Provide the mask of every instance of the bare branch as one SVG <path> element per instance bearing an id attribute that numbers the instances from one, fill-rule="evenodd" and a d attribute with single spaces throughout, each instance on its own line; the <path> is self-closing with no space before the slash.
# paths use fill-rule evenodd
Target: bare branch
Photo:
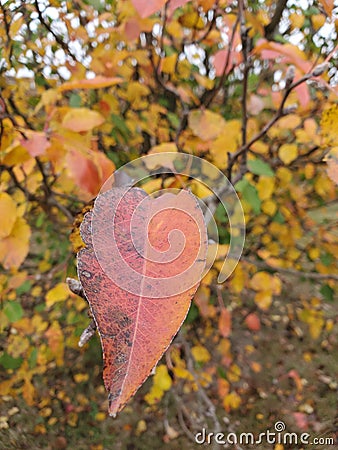
<path id="1" fill-rule="evenodd" d="M 271 40 L 273 39 L 273 36 L 278 25 L 281 19 L 282 15 L 287 3 L 287 0 L 279 0 L 277 3 L 274 14 L 269 24 L 265 26 L 265 35 L 266 39 Z"/>
<path id="2" fill-rule="evenodd" d="M 41 10 L 40 9 L 38 0 L 34 1 L 36 11 L 37 11 L 38 16 L 41 23 L 52 35 L 56 41 L 68 55 L 69 55 L 76 61 L 78 60 L 77 59 L 71 50 L 66 42 L 64 42 L 62 38 L 56 34 L 48 23 L 44 18 Z"/>
<path id="3" fill-rule="evenodd" d="M 221 88 L 223 87 L 225 79 L 228 74 L 227 70 L 229 66 L 230 58 L 236 31 L 240 20 L 239 16 L 238 16 L 235 23 L 233 28 L 228 46 L 228 49 L 226 57 L 225 63 L 222 74 L 218 83 L 212 90 L 205 92 L 201 99 L 201 105 L 203 105 L 207 108 L 211 103 Z"/>
<path id="4" fill-rule="evenodd" d="M 306 279 L 310 279 L 323 280 L 329 279 L 338 280 L 338 275 L 334 274 L 324 274 L 313 272 L 305 272 L 289 268 L 276 267 L 271 265 L 264 261 L 254 260 L 243 256 L 240 258 L 244 261 L 254 265 L 260 268 L 290 275 L 293 275 L 301 278 L 302 277 Z"/>

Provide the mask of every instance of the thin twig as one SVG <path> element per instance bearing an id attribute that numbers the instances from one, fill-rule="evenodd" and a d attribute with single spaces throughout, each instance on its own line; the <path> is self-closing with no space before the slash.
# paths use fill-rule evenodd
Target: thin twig
<path id="1" fill-rule="evenodd" d="M 67 43 L 63 41 L 63 39 L 55 33 L 49 24 L 45 20 L 39 7 L 39 3 L 38 0 L 34 1 L 36 11 L 37 11 L 38 16 L 41 23 L 52 35 L 56 41 L 68 55 L 69 55 L 76 61 L 78 60 L 70 49 Z"/>
<path id="2" fill-rule="evenodd" d="M 287 0 L 279 0 L 277 3 L 274 14 L 270 22 L 270 23 L 265 26 L 265 35 L 266 39 L 271 40 L 272 40 L 275 31 L 281 19 L 282 15 L 287 3 Z"/>
<path id="3" fill-rule="evenodd" d="M 242 95 L 241 99 L 242 113 L 242 123 L 241 127 L 242 141 L 242 146 L 245 147 L 247 140 L 247 124 L 248 120 L 247 107 L 248 79 L 250 67 L 249 56 L 249 42 L 248 29 L 245 22 L 245 7 L 244 0 L 239 0 L 240 33 L 241 37 L 242 48 L 243 62 L 243 72 Z M 240 166 L 240 172 L 243 177 L 247 170 L 247 150 L 241 155 Z"/>
<path id="4" fill-rule="evenodd" d="M 313 272 L 308 272 L 300 271 L 295 269 L 279 267 L 273 266 L 264 261 L 255 260 L 242 256 L 241 259 L 242 260 L 263 269 L 270 270 L 277 272 L 283 273 L 300 277 L 307 279 L 324 280 L 329 279 L 338 280 L 338 275 L 334 274 L 324 274 Z"/>
<path id="5" fill-rule="evenodd" d="M 228 49 L 226 57 L 225 63 L 222 74 L 218 83 L 212 90 L 205 93 L 201 100 L 201 104 L 202 104 L 207 108 L 211 103 L 217 94 L 224 84 L 225 79 L 228 74 L 227 70 L 229 65 L 231 53 L 236 31 L 239 23 L 239 17 L 237 17 L 236 21 L 233 28 L 228 46 Z"/>
<path id="6" fill-rule="evenodd" d="M 231 181 L 232 175 L 232 170 L 235 163 L 238 160 L 239 156 L 248 151 L 253 144 L 260 139 L 269 131 L 271 127 L 283 117 L 289 113 L 289 111 L 284 109 L 285 104 L 287 100 L 293 89 L 297 87 L 301 84 L 307 81 L 313 77 L 313 73 L 308 73 L 301 78 L 295 82 L 291 83 L 289 87 L 285 91 L 280 105 L 273 118 L 248 142 L 240 147 L 234 154 L 230 155 L 229 162 L 227 170 L 229 180 Z"/>

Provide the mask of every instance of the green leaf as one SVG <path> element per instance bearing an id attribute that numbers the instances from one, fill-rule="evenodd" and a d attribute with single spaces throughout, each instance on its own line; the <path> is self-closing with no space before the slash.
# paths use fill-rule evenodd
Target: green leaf
<path id="1" fill-rule="evenodd" d="M 331 253 L 327 252 L 320 256 L 320 259 L 323 265 L 328 266 L 333 262 L 333 255 Z"/>
<path id="2" fill-rule="evenodd" d="M 29 280 L 25 280 L 23 284 L 16 289 L 16 292 L 18 296 L 19 296 L 30 291 L 32 286 L 31 282 Z"/>
<path id="3" fill-rule="evenodd" d="M 0 358 L 0 364 L 6 369 L 18 369 L 21 365 L 23 361 L 23 358 L 19 357 L 20 358 L 14 358 L 11 356 L 5 353 Z"/>
<path id="4" fill-rule="evenodd" d="M 236 191 L 242 193 L 244 190 L 249 184 L 248 180 L 244 178 L 242 180 L 238 181 L 235 185 L 235 187 Z"/>
<path id="5" fill-rule="evenodd" d="M 256 160 L 248 160 L 247 165 L 250 171 L 251 172 L 256 175 L 263 175 L 272 177 L 274 176 L 274 172 L 273 171 L 269 165 L 263 161 L 259 159 L 254 159 Z"/>
<path id="6" fill-rule="evenodd" d="M 20 303 L 16 301 L 9 301 L 4 307 L 4 312 L 9 320 L 11 321 L 9 322 L 15 322 L 19 320 L 23 317 L 23 310 Z"/>
<path id="7" fill-rule="evenodd" d="M 260 213 L 261 201 L 259 198 L 256 188 L 250 184 L 248 184 L 244 189 L 242 193 L 242 198 L 249 203 L 253 210 L 255 214 L 259 214 Z"/>
<path id="8" fill-rule="evenodd" d="M 33 348 L 28 359 L 28 362 L 29 366 L 31 369 L 35 367 L 36 366 L 38 350 L 35 346 L 35 348 Z"/>
<path id="9" fill-rule="evenodd" d="M 281 224 L 285 223 L 285 219 L 283 215 L 280 211 L 277 211 L 277 212 L 273 218 L 273 222 L 276 222 Z"/>
<path id="10" fill-rule="evenodd" d="M 320 292 L 326 301 L 328 301 L 332 302 L 334 298 L 334 291 L 329 285 L 325 284 L 320 288 Z"/>
<path id="11" fill-rule="evenodd" d="M 69 104 L 72 107 L 77 108 L 75 107 L 80 107 L 82 104 L 82 100 L 80 95 L 76 93 L 72 93 L 70 97 Z"/>
<path id="12" fill-rule="evenodd" d="M 195 321 L 199 316 L 199 311 L 197 306 L 193 303 L 191 303 L 191 306 L 187 315 L 186 320 L 187 323 L 191 323 Z"/>

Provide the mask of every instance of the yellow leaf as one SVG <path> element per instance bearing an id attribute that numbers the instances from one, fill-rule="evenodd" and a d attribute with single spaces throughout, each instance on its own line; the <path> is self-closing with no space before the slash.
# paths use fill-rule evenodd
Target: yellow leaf
<path id="1" fill-rule="evenodd" d="M 149 194 L 159 191 L 162 187 L 162 181 L 164 181 L 160 178 L 155 178 L 151 179 L 144 184 L 142 185 L 142 189 L 146 191 Z"/>
<path id="2" fill-rule="evenodd" d="M 308 256 L 309 256 L 311 260 L 315 260 L 319 258 L 320 254 L 320 250 L 317 248 L 310 248 L 308 252 Z"/>
<path id="3" fill-rule="evenodd" d="M 159 402 L 163 396 L 164 392 L 159 386 L 155 385 L 153 385 L 150 390 L 145 396 L 144 398 L 149 405 L 153 405 Z"/>
<path id="4" fill-rule="evenodd" d="M 305 166 L 304 170 L 305 178 L 308 180 L 312 179 L 314 177 L 315 173 L 315 165 L 312 163 L 307 163 Z"/>
<path id="5" fill-rule="evenodd" d="M 76 427 L 78 422 L 78 414 L 75 412 L 73 411 L 69 413 L 67 417 L 67 424 L 72 427 Z"/>
<path id="6" fill-rule="evenodd" d="M 287 187 L 290 182 L 292 178 L 292 174 L 290 170 L 285 167 L 281 167 L 277 169 L 276 174 L 277 177 L 280 181 L 281 186 L 283 187 Z"/>
<path id="7" fill-rule="evenodd" d="M 55 89 L 48 89 L 42 93 L 41 98 L 39 102 L 36 106 L 34 110 L 34 114 L 37 114 L 41 108 L 50 106 L 55 105 L 57 101 L 61 98 L 61 94 Z"/>
<path id="8" fill-rule="evenodd" d="M 226 373 L 227 377 L 228 380 L 233 383 L 239 381 L 241 374 L 241 370 L 239 366 L 235 364 L 232 364 L 229 369 Z"/>
<path id="9" fill-rule="evenodd" d="M 46 306 L 49 307 L 58 302 L 66 300 L 69 296 L 69 289 L 66 283 L 59 283 L 50 290 L 47 293 L 45 298 L 46 300 Z"/>
<path id="10" fill-rule="evenodd" d="M 234 409 L 238 409 L 241 403 L 241 399 L 239 395 L 235 392 L 231 392 L 224 397 L 223 401 L 223 405 L 226 411 L 229 412 Z"/>
<path id="11" fill-rule="evenodd" d="M 30 228 L 24 219 L 18 216 L 11 231 L 10 235 L 0 241 L 0 261 L 3 265 L 5 269 L 18 268 L 22 263 L 27 255 L 29 247 L 29 241 L 31 233 Z"/>
<path id="12" fill-rule="evenodd" d="M 0 195 L 0 215 L 1 219 L 0 232 L 0 239 L 9 236 L 15 224 L 17 215 L 16 206 L 15 202 L 13 200 L 7 193 L 1 192 Z"/>
<path id="13" fill-rule="evenodd" d="M 28 339 L 20 335 L 10 335 L 10 336 L 7 342 L 8 342 L 7 351 L 13 358 L 17 358 L 25 353 L 26 351 L 29 347 L 29 343 Z"/>
<path id="14" fill-rule="evenodd" d="M 326 20 L 325 15 L 321 14 L 312 14 L 311 17 L 311 21 L 315 31 L 316 31 L 324 25 Z"/>
<path id="15" fill-rule="evenodd" d="M 15 39 L 21 28 L 24 23 L 25 19 L 23 15 L 20 15 L 17 19 L 12 22 L 10 26 L 9 35 L 12 38 L 10 39 Z"/>
<path id="16" fill-rule="evenodd" d="M 261 200 L 265 200 L 270 199 L 274 191 L 275 183 L 275 182 L 273 177 L 264 176 L 260 176 L 256 186 L 258 193 L 259 197 Z"/>
<path id="17" fill-rule="evenodd" d="M 213 163 L 220 169 L 224 169 L 227 167 L 228 159 L 228 152 L 234 152 L 237 148 L 239 144 L 240 136 L 240 128 L 241 126 L 239 120 L 232 120 L 225 122 L 221 116 L 218 116 L 222 119 L 221 124 L 221 132 L 211 144 L 209 149 L 209 153 L 211 154 Z"/>
<path id="18" fill-rule="evenodd" d="M 296 159 L 298 155 L 298 151 L 297 146 L 296 144 L 284 144 L 280 146 L 278 154 L 279 157 L 282 161 L 284 163 L 287 165 L 289 164 Z"/>
<path id="19" fill-rule="evenodd" d="M 260 291 L 255 294 L 254 300 L 258 307 L 263 310 L 268 310 L 271 305 L 272 301 L 272 292 L 270 291 Z"/>
<path id="20" fill-rule="evenodd" d="M 182 367 L 175 367 L 173 368 L 173 372 L 175 376 L 175 377 L 184 379 L 193 380 L 193 377 L 188 370 Z"/>
<path id="21" fill-rule="evenodd" d="M 76 383 L 81 383 L 86 381 L 90 378 L 89 377 L 88 373 L 78 373 L 74 375 L 74 379 Z"/>
<path id="22" fill-rule="evenodd" d="M 196 362 L 203 363 L 205 363 L 209 361 L 211 357 L 209 351 L 204 347 L 200 345 L 199 345 L 192 347 L 191 351 L 194 358 Z"/>
<path id="23" fill-rule="evenodd" d="M 305 19 L 305 18 L 304 14 L 303 14 L 295 12 L 289 15 L 289 19 L 291 23 L 292 29 L 298 28 L 298 29 L 302 27 L 304 23 Z"/>
<path id="24" fill-rule="evenodd" d="M 191 11 L 179 17 L 179 21 L 183 27 L 187 28 L 191 28 L 202 29 L 204 28 L 204 22 L 197 11 Z"/>
<path id="25" fill-rule="evenodd" d="M 104 421 L 105 420 L 107 416 L 106 413 L 102 412 L 97 412 L 95 416 L 95 420 L 99 421 L 100 422 Z M 91 445 L 91 449 L 93 448 Z M 103 450 L 103 447 L 102 448 Z"/>
<path id="26" fill-rule="evenodd" d="M 269 146 L 265 143 L 261 141 L 256 141 L 251 147 L 254 152 L 260 154 L 264 154 L 268 153 L 269 149 Z"/>
<path id="27" fill-rule="evenodd" d="M 271 200 L 267 200 L 262 203 L 261 208 L 263 212 L 271 217 L 272 217 L 276 214 L 277 208 L 277 206 L 275 202 Z"/>
<path id="28" fill-rule="evenodd" d="M 274 450 L 284 450 L 284 446 L 281 444 L 276 444 L 274 448 Z"/>
<path id="29" fill-rule="evenodd" d="M 245 281 L 245 274 L 242 267 L 241 263 L 239 263 L 236 267 L 231 278 L 230 283 L 231 289 L 236 293 L 240 293 L 244 289 Z"/>
<path id="30" fill-rule="evenodd" d="M 156 367 L 156 371 L 153 380 L 154 384 L 164 391 L 166 391 L 170 389 L 172 384 L 172 380 L 168 373 L 167 366 L 162 364 Z"/>
<path id="31" fill-rule="evenodd" d="M 338 115 L 338 105 L 335 104 L 323 112 L 320 123 L 321 129 L 321 134 L 323 138 L 326 145 L 329 146 L 338 146 L 338 133 L 337 129 Z"/>
<path id="32" fill-rule="evenodd" d="M 256 291 L 262 291 L 269 290 L 270 288 L 271 277 L 269 273 L 262 271 L 254 274 L 250 281 L 250 287 Z"/>
<path id="33" fill-rule="evenodd" d="M 95 127 L 99 126 L 105 122 L 105 118 L 99 113 L 86 108 L 71 108 L 65 115 L 62 121 L 62 126 L 75 132 L 79 132 L 88 131 Z"/>
<path id="34" fill-rule="evenodd" d="M 175 143 L 171 142 L 165 142 L 158 145 L 152 147 L 148 153 L 149 154 L 161 153 L 166 152 L 177 152 L 177 147 Z"/>
<path id="35" fill-rule="evenodd" d="M 135 432 L 136 436 L 138 436 L 145 432 L 147 429 L 147 424 L 145 420 L 143 419 L 142 419 L 138 421 Z"/>
<path id="36" fill-rule="evenodd" d="M 309 322 L 309 332 L 312 338 L 317 340 L 320 335 L 323 327 L 325 323 L 323 318 L 318 316 L 315 316 L 315 320 Z"/>
<path id="37" fill-rule="evenodd" d="M 204 198 L 209 196 L 213 194 L 213 192 L 203 183 L 197 180 L 193 180 L 190 184 L 190 188 L 193 194 L 199 198 Z"/>
<path id="38" fill-rule="evenodd" d="M 173 74 L 175 71 L 177 58 L 177 54 L 175 53 L 171 55 L 164 58 L 161 62 L 161 68 L 162 72 L 169 74 Z"/>

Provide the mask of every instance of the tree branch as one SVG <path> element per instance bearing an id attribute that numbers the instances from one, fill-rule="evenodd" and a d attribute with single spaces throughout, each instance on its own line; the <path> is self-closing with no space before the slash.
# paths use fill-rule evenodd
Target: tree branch
<path id="1" fill-rule="evenodd" d="M 287 0 L 279 0 L 277 3 L 274 14 L 269 24 L 265 26 L 265 35 L 266 39 L 271 40 L 273 39 L 273 36 L 278 25 L 281 19 L 282 15 L 287 3 Z"/>
<path id="2" fill-rule="evenodd" d="M 56 41 L 68 55 L 69 55 L 76 61 L 78 60 L 70 49 L 67 43 L 63 41 L 63 39 L 55 33 L 51 27 L 45 20 L 39 7 L 39 3 L 38 0 L 35 0 L 34 2 L 37 13 L 40 21 L 42 25 L 46 28 L 48 32 L 50 32 Z"/>
<path id="3" fill-rule="evenodd" d="M 253 260 L 249 258 L 242 256 L 240 259 L 262 269 L 271 270 L 277 272 L 304 278 L 307 279 L 325 280 L 329 279 L 338 280 L 338 275 L 334 274 L 324 274 L 313 272 L 308 272 L 300 271 L 295 269 L 278 267 L 272 266 L 265 262 L 266 261 Z"/>

